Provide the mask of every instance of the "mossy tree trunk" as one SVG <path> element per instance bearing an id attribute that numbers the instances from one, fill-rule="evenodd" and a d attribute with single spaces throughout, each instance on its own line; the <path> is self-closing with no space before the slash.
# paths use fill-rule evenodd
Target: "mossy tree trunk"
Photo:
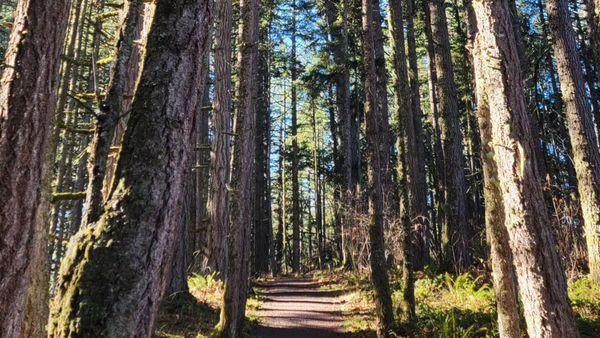
<path id="1" fill-rule="evenodd" d="M 112 189 L 104 213 L 98 222 L 80 232 L 72 238 L 60 272 L 60 278 L 52 308 L 49 337 L 79 336 L 93 333 L 100 336 L 128 336 L 151 337 L 158 308 L 168 281 L 173 257 L 175 237 L 180 219 L 185 180 L 188 175 L 191 150 L 190 136 L 199 83 L 203 78 L 201 61 L 208 48 L 208 32 L 211 25 L 211 0 L 158 0 L 156 4 L 155 16 L 150 29 L 144 66 L 137 92 L 133 102 Z"/>
<path id="2" fill-rule="evenodd" d="M 490 122 L 490 109 L 486 92 L 495 85 L 486 82 L 482 71 L 483 57 L 481 40 L 477 38 L 485 34 L 477 34 L 476 22 L 474 22 L 472 36 L 472 54 L 478 113 L 478 118 L 482 148 L 482 156 L 484 184 L 485 214 L 487 240 L 490 247 L 490 257 L 492 268 L 493 285 L 496 297 L 498 317 L 498 330 L 501 337 L 512 338 L 518 338 L 522 336 L 517 295 L 516 278 L 509 241 L 509 236 L 504 224 L 505 220 L 502 194 L 497 180 L 498 172 L 493 154 L 492 138 Z M 477 7 L 479 13 L 480 30 L 491 30 L 489 22 L 495 15 L 501 18 L 510 14 L 503 11 L 498 11 L 494 14 L 483 10 L 487 7 Z M 475 12 L 469 0 L 470 9 L 473 21 L 477 21 L 475 17 Z"/>

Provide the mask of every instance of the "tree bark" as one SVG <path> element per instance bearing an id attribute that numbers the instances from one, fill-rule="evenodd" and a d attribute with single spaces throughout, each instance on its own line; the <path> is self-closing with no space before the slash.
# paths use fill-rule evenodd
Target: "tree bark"
<path id="1" fill-rule="evenodd" d="M 42 170 L 57 89 L 60 59 L 66 34 L 70 0 L 62 0 L 51 2 L 40 0 L 20 0 L 17 5 L 14 22 L 4 63 L 0 84 L 0 232 L 3 238 L 0 245 L 0 336 L 12 337 L 22 335 L 27 295 L 34 276 L 45 272 L 32 270 L 42 267 L 38 263 L 44 259 L 46 226 L 39 221 L 37 213 L 41 197 Z M 33 304 L 41 307 L 45 304 Z"/>
<path id="2" fill-rule="evenodd" d="M 569 14 L 568 3 L 564 0 L 546 0 L 546 5 L 549 22 L 554 39 L 553 45 L 565 110 L 566 123 L 568 128 L 573 154 L 573 160 L 577 179 L 586 236 L 591 280 L 600 283 L 600 153 L 590 104 L 588 100 L 579 57 L 576 38 Z"/>
<path id="3" fill-rule="evenodd" d="M 444 232 L 444 256 L 446 268 L 450 267 L 457 272 L 464 272 L 470 264 L 470 248 L 468 236 L 469 232 L 467 216 L 467 202 L 465 188 L 465 161 L 463 155 L 463 139 L 460 127 L 457 93 L 451 56 L 451 50 L 445 9 L 444 0 L 434 0 L 429 2 L 429 9 L 431 20 L 433 43 L 437 80 L 437 95 L 442 116 L 441 135 L 443 145 L 446 182 L 444 215 L 445 213 Z"/>
<path id="4" fill-rule="evenodd" d="M 494 84 L 485 82 L 482 66 L 486 56 L 482 54 L 483 44 L 477 37 L 496 32 L 483 32 L 478 35 L 477 28 L 477 22 L 474 22 L 472 35 L 473 43 L 471 52 L 473 61 L 479 127 L 482 146 L 482 156 L 484 183 L 485 214 L 487 241 L 490 247 L 490 256 L 492 268 L 492 276 L 497 305 L 498 319 L 498 330 L 501 337 L 512 338 L 518 338 L 522 336 L 517 295 L 516 278 L 512 255 L 509 243 L 509 237 L 505 225 L 505 218 L 503 206 L 503 196 L 497 181 L 498 171 L 493 154 L 493 138 L 490 123 L 490 109 L 486 92 L 494 87 Z M 497 12 L 488 12 L 489 7 L 477 7 L 480 29 L 485 30 L 491 29 L 490 20 L 505 19 L 512 14 L 504 12 L 501 6 Z M 476 21 L 476 14 L 470 0 L 468 4 L 472 9 L 473 20 Z M 517 36 L 518 32 L 512 29 L 513 33 Z"/>
<path id="5" fill-rule="evenodd" d="M 208 265 L 213 271 L 221 273 L 223 278 L 226 278 L 228 256 L 227 247 L 227 240 L 229 225 L 228 215 L 229 211 L 229 195 L 227 185 L 230 179 L 231 143 L 231 120 L 232 100 L 231 69 L 232 11 L 231 0 L 216 1 L 216 24 L 214 65 L 215 71 L 215 93 L 213 107 L 213 124 L 214 140 L 212 146 L 210 208 L 210 245 Z"/>
<path id="6" fill-rule="evenodd" d="M 518 51 L 507 2 L 498 0 L 492 1 L 475 0 L 474 4 L 478 22 L 479 34 L 477 39 L 479 60 L 478 87 L 485 91 L 490 115 L 482 117 L 483 133 L 488 129 L 492 141 L 485 145 L 492 151 L 485 156 L 492 156 L 497 168 L 497 176 L 492 178 L 502 195 L 504 222 L 508 234 L 527 325 L 529 337 L 577 337 L 577 333 L 571 308 L 568 301 L 566 281 L 556 249 L 556 243 L 552 233 L 538 175 L 534 144 L 524 97 Z"/>
<path id="7" fill-rule="evenodd" d="M 365 84 L 366 100 L 365 107 L 366 129 L 368 144 L 368 160 L 369 234 L 371 249 L 370 257 L 372 282 L 376 293 L 376 312 L 378 320 L 377 333 L 379 337 L 391 337 L 394 320 L 385 253 L 384 232 L 383 234 L 385 205 L 386 200 L 385 177 L 390 171 L 386 169 L 389 164 L 390 155 L 389 138 L 388 106 L 386 85 L 387 81 L 387 75 L 385 69 L 385 58 L 383 50 L 383 35 L 381 27 L 381 18 L 379 0 L 362 0 L 362 13 L 364 60 L 366 79 Z"/>
<path id="8" fill-rule="evenodd" d="M 61 275 L 56 297 L 53 303 L 49 337 L 75 336 L 92 332 L 106 336 L 132 336 L 151 337 L 158 307 L 171 269 L 175 234 L 180 217 L 184 183 L 187 175 L 190 155 L 190 138 L 193 116 L 197 101 L 198 85 L 203 78 L 201 61 L 208 48 L 208 32 L 211 25 L 211 1 L 159 0 L 150 30 L 144 68 L 130 113 L 130 117 L 106 211 L 93 227 L 81 230 L 70 242 L 69 249 L 61 267 Z"/>
<path id="9" fill-rule="evenodd" d="M 254 181 L 253 174 L 254 170 L 257 84 L 259 12 L 260 0 L 242 0 L 239 5 L 241 14 L 238 40 L 241 44 L 238 53 L 238 80 L 236 87 L 237 106 L 234 124 L 235 136 L 232 158 L 232 166 L 230 218 L 231 227 L 229 237 L 228 270 L 224 293 L 219 326 L 219 337 L 236 338 L 241 335 L 241 327 L 244 320 L 248 288 L 250 244 L 250 233 L 253 216 L 252 199 Z"/>

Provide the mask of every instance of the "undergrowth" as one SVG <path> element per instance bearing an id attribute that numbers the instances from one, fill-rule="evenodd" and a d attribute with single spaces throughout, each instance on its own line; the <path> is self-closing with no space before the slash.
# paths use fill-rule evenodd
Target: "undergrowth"
<path id="1" fill-rule="evenodd" d="M 224 285 L 216 273 L 205 275 L 195 274 L 188 279 L 189 292 L 183 292 L 165 297 L 161 306 L 154 337 L 161 338 L 209 338 L 214 337 L 216 327 L 219 321 L 220 307 L 223 295 Z M 257 324 L 257 311 L 260 306 L 261 297 L 250 288 L 247 303 L 247 317 L 244 324 L 243 337 L 250 337 L 249 331 Z"/>
<path id="2" fill-rule="evenodd" d="M 481 277 L 466 273 L 456 276 L 446 275 L 419 274 L 415 283 L 416 313 L 417 317 L 410 329 L 414 337 L 458 338 L 469 337 L 498 337 L 496 318 L 496 308 L 494 292 L 490 284 Z M 364 274 L 336 272 L 330 276 L 327 288 L 349 290 L 343 297 L 346 329 L 356 337 L 374 337 L 376 320 L 374 316 L 374 295 L 369 286 L 368 276 Z M 569 294 L 578 323 L 581 337 L 600 337 L 600 286 L 594 285 L 585 277 L 569 283 Z M 398 304 L 401 296 L 399 278 L 392 278 L 391 282 L 393 303 Z"/>

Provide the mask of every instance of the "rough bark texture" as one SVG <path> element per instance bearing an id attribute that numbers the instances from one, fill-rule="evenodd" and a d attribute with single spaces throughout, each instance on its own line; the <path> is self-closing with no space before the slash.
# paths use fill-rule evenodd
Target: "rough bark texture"
<path id="1" fill-rule="evenodd" d="M 369 225 L 371 276 L 376 295 L 376 312 L 379 323 L 377 329 L 379 337 L 391 337 L 392 326 L 394 321 L 385 253 L 384 235 L 383 231 L 384 223 L 385 197 L 385 177 L 389 172 L 386 168 L 389 162 L 390 155 L 389 138 L 390 132 L 387 112 L 388 106 L 386 86 L 387 78 L 385 70 L 385 59 L 383 51 L 383 35 L 381 27 L 381 19 L 379 0 L 362 0 L 362 21 L 364 44 L 364 57 L 366 78 L 365 85 L 366 97 L 365 112 L 368 147 L 368 168 Z"/>
<path id="2" fill-rule="evenodd" d="M 588 100 L 579 57 L 576 37 L 569 14 L 568 2 L 564 0 L 546 0 L 546 5 L 550 27 L 554 38 L 554 51 L 562 95 L 565 106 L 565 116 L 573 152 L 573 160 L 578 183 L 578 188 L 585 229 L 589 260 L 590 278 L 596 282 L 600 283 L 600 153 L 590 104 Z"/>
<path id="3" fill-rule="evenodd" d="M 495 89 L 495 84 L 486 82 L 482 68 L 485 57 L 482 53 L 482 44 L 478 37 L 487 34 L 497 34 L 493 31 L 480 34 L 475 31 L 473 35 L 472 57 L 473 61 L 479 124 L 482 147 L 482 156 L 484 183 L 485 214 L 487 241 L 490 247 L 490 254 L 493 284 L 496 298 L 498 317 L 498 330 L 501 337 L 512 338 L 518 338 L 522 336 L 519 313 L 515 272 L 509 242 L 509 236 L 506 230 L 502 196 L 497 180 L 498 172 L 494 159 L 492 145 L 493 140 L 491 132 L 490 119 L 490 108 L 488 104 L 487 91 Z M 490 7 L 482 6 L 476 6 L 477 12 L 473 11 L 474 20 L 478 18 L 480 29 L 489 31 L 494 28 L 490 24 L 490 20 L 507 19 L 503 16 L 511 15 L 503 11 L 501 6 L 496 12 L 489 11 Z M 473 28 L 477 31 L 477 22 Z"/>
<path id="4" fill-rule="evenodd" d="M 97 116 L 96 127 L 90 145 L 90 151 L 88 169 L 88 181 L 86 199 L 84 208 L 85 212 L 82 223 L 83 227 L 98 221 L 103 212 L 104 206 L 103 189 L 110 149 L 115 132 L 120 116 L 124 114 L 123 105 L 129 71 L 130 61 L 135 51 L 134 40 L 138 31 L 139 23 L 143 18 L 144 1 L 140 0 L 130 0 L 124 2 L 125 9 L 116 49 L 116 58 L 111 69 L 110 80 L 106 97 L 100 104 L 100 110 Z"/>
<path id="5" fill-rule="evenodd" d="M 250 244 L 250 237 L 253 215 L 253 210 L 252 206 L 254 178 L 256 108 L 258 53 L 259 9 L 260 5 L 259 0 L 241 0 L 240 5 L 240 21 L 238 42 L 241 44 L 238 53 L 238 81 L 236 85 L 236 99 L 237 105 L 234 123 L 235 137 L 232 158 L 232 175 L 231 186 L 232 192 L 230 208 L 230 232 L 228 240 L 228 270 L 224 293 L 219 326 L 220 330 L 219 337 L 236 338 L 241 336 L 241 327 L 244 320 L 248 288 Z"/>
<path id="6" fill-rule="evenodd" d="M 70 0 L 62 0 L 51 2 L 40 0 L 21 0 L 17 5 L 13 27 L 4 63 L 0 85 L 0 231 L 2 238 L 0 242 L 0 336 L 11 337 L 21 336 L 29 285 L 34 275 L 43 274 L 43 271 L 31 271 L 41 267 L 40 260 L 45 260 L 45 225 L 39 222 L 37 211 L 40 201 L 42 167 L 55 102 L 61 54 L 66 34 Z M 29 304 L 42 307 L 44 304 Z"/>
<path id="7" fill-rule="evenodd" d="M 229 225 L 228 215 L 229 211 L 229 199 L 227 187 L 230 177 L 231 143 L 231 115 L 232 103 L 231 70 L 232 5 L 230 0 L 216 1 L 215 34 L 215 54 L 214 59 L 215 77 L 213 127 L 214 137 L 212 149 L 211 171 L 210 212 L 210 245 L 208 265 L 212 270 L 225 275 L 227 270 L 227 240 Z"/>
<path id="8" fill-rule="evenodd" d="M 492 156 L 498 171 L 492 183 L 497 184 L 503 198 L 504 223 L 509 236 L 510 245 L 527 323 L 527 330 L 530 337 L 576 337 L 577 333 L 571 309 L 567 298 L 566 281 L 556 249 L 556 243 L 552 234 L 538 174 L 533 139 L 525 103 L 517 46 L 510 16 L 504 14 L 509 11 L 507 2 L 499 0 L 491 1 L 473 0 L 478 19 L 479 35 L 477 39 L 480 59 L 479 77 L 494 87 L 486 89 L 489 114 L 483 124 L 488 124 L 491 136 L 490 151 L 486 156 Z"/>
<path id="9" fill-rule="evenodd" d="M 174 238 L 180 218 L 185 179 L 189 170 L 190 136 L 199 83 L 203 77 L 201 61 L 208 45 L 208 33 L 211 23 L 210 0 L 158 0 L 155 15 L 150 31 L 144 68 L 132 107 L 114 180 L 105 212 L 97 223 L 79 232 L 71 241 L 61 269 L 60 279 L 52 310 L 49 332 L 50 337 L 78 336 L 92 333 L 102 336 L 125 336 L 148 337 L 152 335 L 156 313 L 168 279 L 172 262 Z"/>
<path id="10" fill-rule="evenodd" d="M 441 128 L 441 138 L 443 143 L 445 180 L 445 201 L 444 244 L 444 252 L 446 268 L 452 266 L 453 270 L 459 272 L 465 271 L 470 264 L 467 213 L 467 208 L 465 172 L 465 162 L 463 154 L 463 139 L 460 127 L 457 92 L 451 56 L 451 50 L 445 9 L 444 0 L 434 0 L 429 2 L 429 6 L 437 80 L 437 96 L 439 100 L 439 107 L 442 118 Z"/>

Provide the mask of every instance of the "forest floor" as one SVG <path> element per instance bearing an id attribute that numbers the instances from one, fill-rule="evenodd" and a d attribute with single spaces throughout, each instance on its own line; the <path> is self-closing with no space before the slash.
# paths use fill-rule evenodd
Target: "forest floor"
<path id="1" fill-rule="evenodd" d="M 376 324 L 374 295 L 366 272 L 347 272 L 337 270 L 316 272 L 302 276 L 292 276 L 272 278 L 260 278 L 253 281 L 247 305 L 247 325 L 241 338 L 302 337 L 335 337 L 374 338 Z M 456 276 L 425 271 L 417 273 L 415 287 L 416 317 L 409 336 L 417 337 L 497 337 L 495 296 L 487 273 L 476 271 Z M 213 275 L 204 276 L 196 275 L 189 279 L 190 293 L 169 296 L 163 303 L 154 337 L 169 338 L 195 338 L 210 337 L 219 319 L 219 306 L 222 298 L 223 284 Z M 593 284 L 584 276 L 569 281 L 569 295 L 577 319 L 581 338 L 600 337 L 600 285 Z M 399 273 L 391 270 L 392 301 L 397 305 L 400 297 Z"/>

